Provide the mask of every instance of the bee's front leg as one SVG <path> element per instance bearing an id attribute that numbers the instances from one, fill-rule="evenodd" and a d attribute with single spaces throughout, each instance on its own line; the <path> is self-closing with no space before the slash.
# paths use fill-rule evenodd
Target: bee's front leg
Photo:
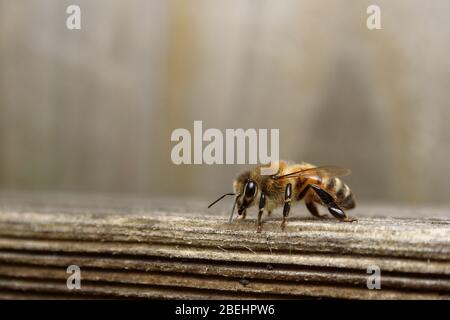
<path id="1" fill-rule="evenodd" d="M 266 197 L 264 193 L 262 191 L 261 194 L 259 204 L 259 208 L 257 224 L 257 231 L 258 233 L 261 232 L 262 228 L 262 216 L 266 202 Z"/>
<path id="2" fill-rule="evenodd" d="M 287 218 L 289 214 L 291 205 L 292 187 L 291 183 L 288 183 L 285 190 L 285 196 L 283 212 L 283 219 L 281 225 L 281 229 L 284 230 L 286 225 Z"/>

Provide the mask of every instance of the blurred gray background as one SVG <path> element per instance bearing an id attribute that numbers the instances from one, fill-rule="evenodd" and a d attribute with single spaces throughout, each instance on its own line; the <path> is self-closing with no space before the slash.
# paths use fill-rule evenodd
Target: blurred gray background
<path id="1" fill-rule="evenodd" d="M 446 0 L 363 1 L 359 0 L 301 1 L 228 0 L 204 1 L 87 0 L 83 1 L 39 0 L 32 1 L 0 0 L 0 189 L 13 190 L 120 192 L 150 196 L 189 196 L 208 199 L 230 190 L 233 177 L 248 166 L 234 165 L 173 165 L 170 158 L 170 133 L 177 128 L 193 129 L 193 120 L 203 120 L 204 128 L 280 128 L 280 156 L 285 159 L 343 166 L 354 172 L 347 180 L 359 200 L 419 204 L 435 203 L 449 204 L 450 112 L 450 2 Z M 71 4 L 81 5 L 83 29 L 73 32 L 65 28 L 66 7 Z M 381 6 L 382 30 L 369 31 L 366 27 L 366 9 L 371 3 Z"/>

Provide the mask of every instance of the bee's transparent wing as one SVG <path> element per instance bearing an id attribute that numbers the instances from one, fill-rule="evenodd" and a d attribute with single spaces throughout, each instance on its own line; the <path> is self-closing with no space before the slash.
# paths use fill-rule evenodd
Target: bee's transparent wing
<path id="1" fill-rule="evenodd" d="M 351 170 L 335 166 L 319 166 L 321 167 L 316 167 L 304 169 L 287 174 L 279 176 L 274 176 L 272 177 L 274 180 L 293 177 L 304 176 L 333 177 L 340 177 L 349 175 L 351 172 Z"/>

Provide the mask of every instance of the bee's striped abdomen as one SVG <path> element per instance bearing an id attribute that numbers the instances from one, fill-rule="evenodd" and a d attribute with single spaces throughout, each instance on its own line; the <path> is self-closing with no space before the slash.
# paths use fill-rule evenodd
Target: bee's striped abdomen
<path id="1" fill-rule="evenodd" d="M 324 188 L 335 197 L 337 203 L 345 209 L 351 209 L 355 207 L 355 203 L 353 195 L 350 189 L 341 179 L 334 177 L 328 177 L 323 179 L 322 183 Z"/>

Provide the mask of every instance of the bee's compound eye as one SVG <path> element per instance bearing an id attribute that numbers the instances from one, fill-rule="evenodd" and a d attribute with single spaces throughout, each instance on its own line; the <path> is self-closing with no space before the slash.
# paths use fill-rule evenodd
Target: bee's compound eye
<path id="1" fill-rule="evenodd" d="M 249 180 L 246 185 L 245 190 L 245 197 L 248 198 L 253 198 L 255 196 L 257 188 L 256 184 L 253 180 Z"/>

